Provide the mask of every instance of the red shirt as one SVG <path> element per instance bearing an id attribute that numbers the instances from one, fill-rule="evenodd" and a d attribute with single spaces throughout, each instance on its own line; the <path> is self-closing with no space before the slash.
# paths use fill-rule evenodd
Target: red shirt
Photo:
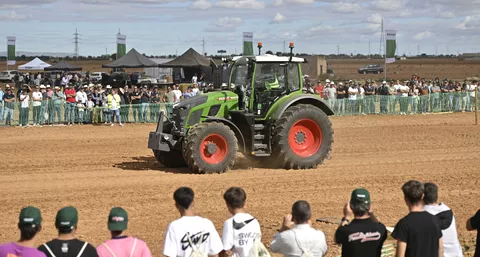
<path id="1" fill-rule="evenodd" d="M 66 89 L 64 93 L 65 93 L 66 99 L 66 101 L 71 103 L 75 103 L 75 97 L 76 91 L 73 89 Z M 68 95 L 73 95 L 73 97 L 68 97 Z"/>
<path id="2" fill-rule="evenodd" d="M 324 89 L 324 85 L 320 84 L 321 85 L 317 85 L 315 89 L 316 93 L 322 96 L 323 94 Z"/>

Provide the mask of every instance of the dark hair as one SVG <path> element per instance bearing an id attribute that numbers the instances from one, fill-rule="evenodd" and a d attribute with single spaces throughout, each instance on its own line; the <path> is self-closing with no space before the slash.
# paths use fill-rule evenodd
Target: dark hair
<path id="1" fill-rule="evenodd" d="M 303 200 L 302 200 L 295 202 L 292 207 L 292 214 L 293 218 L 296 223 L 301 224 L 306 223 L 311 217 L 311 210 L 310 206 L 308 202 Z"/>
<path id="2" fill-rule="evenodd" d="M 72 232 L 74 230 L 72 229 L 76 229 L 76 226 L 73 228 L 69 227 L 64 227 L 58 228 L 59 235 L 60 234 L 68 234 Z"/>
<path id="3" fill-rule="evenodd" d="M 19 225 L 20 233 L 20 241 L 25 241 L 33 239 L 40 230 L 41 228 L 41 226 L 37 226 L 33 227 L 30 223 L 29 225 L 22 225 L 24 226 Z"/>
<path id="4" fill-rule="evenodd" d="M 234 209 L 239 209 L 244 207 L 246 199 L 246 194 L 244 190 L 242 188 L 238 187 L 231 187 L 225 192 L 223 196 L 225 201 L 228 206 Z"/>
<path id="5" fill-rule="evenodd" d="M 113 237 L 117 237 L 123 233 L 123 231 L 110 231 L 110 232 L 112 236 Z"/>
<path id="6" fill-rule="evenodd" d="M 174 199 L 177 205 L 183 208 L 184 209 L 188 209 L 193 201 L 194 199 L 194 193 L 192 189 L 188 187 L 179 187 L 174 193 Z"/>
<path id="7" fill-rule="evenodd" d="M 359 203 L 357 202 L 353 202 L 355 203 L 350 203 L 350 207 L 355 216 L 363 216 L 369 213 L 370 208 L 370 204 L 365 203 L 363 202 Z"/>
<path id="8" fill-rule="evenodd" d="M 438 198 L 438 187 L 436 184 L 429 182 L 428 182 L 424 184 L 424 203 L 428 205 L 428 204 L 432 204 L 437 202 Z"/>
<path id="9" fill-rule="evenodd" d="M 424 192 L 424 185 L 420 182 L 415 180 L 411 180 L 407 182 L 402 186 L 402 190 L 404 194 L 404 195 L 411 204 L 416 204 L 420 202 L 422 200 Z"/>

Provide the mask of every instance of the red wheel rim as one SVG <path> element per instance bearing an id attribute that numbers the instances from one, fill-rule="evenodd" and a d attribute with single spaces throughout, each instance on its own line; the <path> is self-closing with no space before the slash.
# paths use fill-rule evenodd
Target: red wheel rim
<path id="1" fill-rule="evenodd" d="M 200 152 L 203 160 L 209 164 L 217 164 L 222 162 L 225 158 L 227 154 L 228 150 L 228 146 L 226 141 L 222 135 L 216 134 L 210 134 L 202 140 L 200 147 Z M 213 147 L 216 150 L 212 153 L 211 151 Z"/>
<path id="2" fill-rule="evenodd" d="M 309 157 L 315 154 L 319 149 L 321 145 L 323 136 L 320 126 L 314 121 L 310 119 L 301 119 L 294 124 L 290 130 L 288 138 L 290 147 L 295 154 L 302 157 Z"/>

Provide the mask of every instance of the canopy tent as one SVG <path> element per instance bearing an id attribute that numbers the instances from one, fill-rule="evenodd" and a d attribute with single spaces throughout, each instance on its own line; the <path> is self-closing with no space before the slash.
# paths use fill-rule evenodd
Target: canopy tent
<path id="1" fill-rule="evenodd" d="M 169 62 L 158 65 L 161 67 L 172 67 L 193 68 L 210 67 L 210 59 L 207 58 L 195 51 L 194 49 L 190 48 L 185 53 L 173 60 Z"/>
<path id="2" fill-rule="evenodd" d="M 58 63 L 44 69 L 46 71 L 81 71 L 82 69 L 82 67 L 76 66 L 73 65 L 66 62 L 66 61 L 62 61 Z"/>
<path id="3" fill-rule="evenodd" d="M 126 55 L 109 64 L 102 65 L 103 68 L 137 68 L 154 67 L 158 67 L 158 64 L 141 54 L 139 52 L 132 48 Z"/>
<path id="4" fill-rule="evenodd" d="M 18 66 L 18 70 L 45 70 L 43 69 L 51 66 L 51 65 L 47 63 L 46 63 L 37 57 L 36 58 L 29 62 L 23 65 Z"/>

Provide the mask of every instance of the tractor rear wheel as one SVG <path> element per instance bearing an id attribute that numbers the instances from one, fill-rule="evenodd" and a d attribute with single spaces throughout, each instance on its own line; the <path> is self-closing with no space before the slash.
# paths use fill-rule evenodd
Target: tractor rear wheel
<path id="1" fill-rule="evenodd" d="M 205 123 L 199 123 L 189 130 L 188 134 L 185 139 L 184 158 L 189 166 L 194 172 L 202 174 L 222 173 L 234 167 L 236 156 L 238 150 L 237 139 L 233 131 L 227 126 L 222 123 L 214 122 L 209 122 Z"/>
<path id="2" fill-rule="evenodd" d="M 173 150 L 170 152 L 166 152 L 155 150 L 153 150 L 154 155 L 158 162 L 159 162 L 166 167 L 171 168 L 186 167 L 187 165 L 181 152 Z"/>
<path id="3" fill-rule="evenodd" d="M 326 114 L 320 109 L 312 105 L 297 105 L 287 109 L 279 120 L 276 121 L 273 136 L 272 146 L 273 148 L 273 158 L 275 158 L 276 162 L 280 161 L 282 166 L 287 169 L 307 169 L 316 167 L 329 157 L 332 150 L 333 138 L 333 131 L 331 123 Z"/>

